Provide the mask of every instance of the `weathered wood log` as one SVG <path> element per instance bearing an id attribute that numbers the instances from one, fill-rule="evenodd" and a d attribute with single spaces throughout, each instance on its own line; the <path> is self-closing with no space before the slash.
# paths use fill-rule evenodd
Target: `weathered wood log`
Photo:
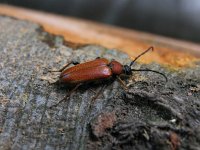
<path id="1" fill-rule="evenodd" d="M 56 79 L 57 74 L 49 73 L 48 69 L 57 69 L 62 67 L 66 63 L 73 59 L 78 59 L 82 62 L 96 58 L 97 56 L 104 57 L 111 59 L 113 58 L 123 63 L 130 62 L 129 56 L 121 52 L 94 45 L 81 46 L 74 49 L 65 45 L 64 39 L 59 36 L 55 36 L 43 31 L 39 25 L 29 22 L 2 16 L 0 18 L 0 126 L 0 149 L 112 149 L 176 149 L 179 147 L 183 149 L 194 149 L 200 146 L 200 128 L 199 124 L 200 118 L 200 69 L 199 62 L 192 68 L 186 68 L 174 71 L 155 63 L 146 65 L 142 64 L 137 64 L 133 67 L 149 68 L 163 72 L 168 76 L 168 81 L 166 84 L 161 76 L 151 73 L 140 73 L 136 72 L 130 79 L 124 79 L 129 87 L 128 91 L 124 91 L 116 81 L 84 85 L 71 96 L 70 99 L 51 109 L 49 107 L 56 103 L 65 96 L 69 89 L 60 85 L 48 84 Z M 96 100 L 92 101 L 92 97 L 96 94 L 92 91 L 98 91 L 103 84 L 108 84 L 104 91 Z"/>

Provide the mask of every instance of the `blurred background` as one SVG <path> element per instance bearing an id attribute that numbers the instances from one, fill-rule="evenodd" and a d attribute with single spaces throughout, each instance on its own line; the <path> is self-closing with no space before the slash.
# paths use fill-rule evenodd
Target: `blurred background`
<path id="1" fill-rule="evenodd" d="M 93 0 L 0 0 L 1 3 L 14 5 L 48 12 L 79 18 L 91 20 L 99 22 L 132 29 L 153 33 L 170 37 L 192 41 L 200 44 L 200 0 L 191 0 L 193 1 L 185 0 L 150 0 L 152 1 L 144 0 Z"/>

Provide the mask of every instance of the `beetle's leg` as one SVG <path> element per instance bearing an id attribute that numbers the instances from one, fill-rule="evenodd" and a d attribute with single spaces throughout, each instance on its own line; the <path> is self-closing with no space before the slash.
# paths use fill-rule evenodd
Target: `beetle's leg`
<path id="1" fill-rule="evenodd" d="M 90 91 L 96 94 L 98 93 L 92 89 L 89 89 Z"/>
<path id="2" fill-rule="evenodd" d="M 107 85 L 105 83 L 101 88 L 92 99 L 92 102 L 94 102 L 103 91 Z"/>
<path id="3" fill-rule="evenodd" d="M 72 61 L 70 62 L 64 66 L 64 67 L 59 70 L 54 70 L 56 71 L 52 70 L 49 72 L 61 72 L 67 68 L 68 66 L 72 64 L 75 65 L 79 64 L 80 63 L 76 61 Z"/>
<path id="4" fill-rule="evenodd" d="M 65 97 L 56 104 L 51 106 L 50 109 L 53 107 L 54 107 L 58 106 L 61 102 L 68 100 L 66 99 L 69 98 L 73 92 L 77 90 L 78 88 L 79 87 L 83 84 L 81 83 L 79 84 L 77 84 Z"/>
<path id="5" fill-rule="evenodd" d="M 125 90 L 129 89 L 128 88 L 122 79 L 118 76 L 116 76 L 119 82 L 122 86 L 123 89 Z"/>

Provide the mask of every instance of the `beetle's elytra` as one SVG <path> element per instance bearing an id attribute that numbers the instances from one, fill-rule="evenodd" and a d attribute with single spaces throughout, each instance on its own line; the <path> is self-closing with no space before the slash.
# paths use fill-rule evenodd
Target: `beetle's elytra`
<path id="1" fill-rule="evenodd" d="M 105 79 L 110 78 L 114 75 L 119 75 L 123 73 L 121 72 L 124 72 L 123 67 L 119 62 L 115 61 L 108 62 L 110 61 L 104 58 L 99 58 L 99 59 L 76 65 L 76 66 L 69 68 L 63 71 L 60 76 L 60 82 L 68 84 L 76 84 L 86 82 L 92 82 L 90 81 Z"/>

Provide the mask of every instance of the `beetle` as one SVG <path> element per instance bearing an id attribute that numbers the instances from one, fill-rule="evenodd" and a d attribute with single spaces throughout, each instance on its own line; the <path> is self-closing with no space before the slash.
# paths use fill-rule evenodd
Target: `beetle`
<path id="1" fill-rule="evenodd" d="M 154 49 L 153 47 L 149 47 L 149 48 L 135 58 L 130 64 L 131 65 L 123 65 L 119 62 L 115 60 L 113 60 L 109 61 L 108 59 L 104 58 L 97 57 L 96 59 L 88 62 L 82 63 L 81 64 L 77 62 L 73 61 L 64 66 L 63 68 L 57 71 L 50 71 L 53 72 L 61 72 L 59 79 L 59 82 L 62 83 L 70 85 L 75 85 L 74 89 L 71 90 L 69 95 L 74 91 L 81 85 L 87 82 L 91 82 L 101 80 L 113 78 L 117 78 L 118 80 L 122 85 L 122 87 L 126 88 L 126 86 L 123 81 L 120 77 L 121 74 L 129 75 L 130 76 L 135 71 L 149 71 L 162 75 L 165 79 L 167 82 L 167 78 L 164 74 L 154 70 L 146 69 L 135 69 L 131 68 L 135 61 L 143 55 L 149 51 Z M 76 66 L 74 66 L 70 67 L 68 66 L 72 64 Z M 57 105 L 64 100 L 64 99 L 59 102 L 55 105 Z"/>

